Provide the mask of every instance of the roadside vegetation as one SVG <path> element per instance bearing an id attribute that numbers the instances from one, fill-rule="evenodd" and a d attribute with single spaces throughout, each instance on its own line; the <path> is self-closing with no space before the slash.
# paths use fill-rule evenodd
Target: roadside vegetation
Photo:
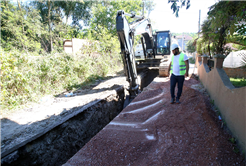
<path id="1" fill-rule="evenodd" d="M 246 24 L 245 20 L 246 16 L 246 3 L 242 1 L 219 1 L 210 7 L 208 14 L 208 18 L 203 22 L 201 30 L 201 36 L 196 42 L 196 47 L 197 53 L 201 55 L 205 54 L 211 57 L 218 54 L 227 56 L 232 50 L 225 45 L 228 43 L 233 43 L 233 47 L 237 48 L 239 50 L 246 50 Z"/>
<path id="2" fill-rule="evenodd" d="M 0 52 L 1 56 L 1 107 L 5 109 L 10 109 L 15 108 L 29 101 L 37 101 L 40 96 L 48 94 L 54 94 L 62 89 L 69 90 L 91 80 L 106 76 L 110 72 L 112 72 L 122 65 L 120 54 L 120 50 L 115 25 L 115 18 L 118 10 L 123 10 L 128 13 L 135 11 L 137 15 L 141 15 L 143 4 L 141 0 L 111 1 L 102 0 L 100 1 L 73 1 L 69 2 L 57 1 L 24 1 L 16 0 L 15 2 L 9 1 L 1 1 L 1 48 Z M 208 24 L 205 22 L 203 27 L 210 26 L 207 31 L 203 30 L 203 37 L 201 43 L 197 42 L 198 51 L 206 53 L 210 44 L 216 45 L 215 39 L 221 39 L 220 43 L 224 44 L 224 39 L 229 39 L 235 43 L 240 45 L 241 50 L 245 48 L 245 22 L 241 22 L 245 17 L 245 3 L 241 2 L 231 2 L 225 2 L 221 1 L 214 5 L 209 12 Z M 91 45 L 84 46 L 80 53 L 74 56 L 63 53 L 63 39 L 70 39 L 72 38 L 87 39 Z M 145 3 L 145 12 L 149 14 L 154 8 L 154 4 L 152 0 Z M 180 6 L 174 1 L 170 1 L 172 9 L 177 17 Z M 190 0 L 184 1 L 181 6 L 185 6 L 187 10 L 190 5 Z M 99 56 L 95 57 L 91 56 L 95 51 Z M 228 13 L 227 16 L 220 13 Z M 134 21 L 129 18 L 129 22 Z M 222 19 L 219 23 L 218 19 Z M 227 23 L 228 18 L 230 24 Z M 225 19 L 220 18 L 225 16 Z"/>
<path id="3" fill-rule="evenodd" d="M 114 73 L 122 67 L 121 63 L 120 56 L 108 56 L 105 54 L 95 58 L 88 56 L 74 56 L 63 53 L 53 53 L 41 56 L 34 56 L 31 54 L 24 53 L 14 50 L 9 52 L 1 51 L 1 99 L 2 109 L 11 109 L 16 107 L 16 106 L 24 104 L 29 101 L 38 101 L 38 99 L 44 95 L 51 94 L 55 95 L 55 94 L 65 90 L 68 91 L 80 87 L 84 84 L 93 82 L 97 79 L 105 77 L 110 73 Z"/>
<path id="4" fill-rule="evenodd" d="M 246 79 L 244 78 L 230 78 L 231 83 L 236 87 L 241 87 L 246 86 Z"/>
<path id="5" fill-rule="evenodd" d="M 51 94 L 54 95 L 62 91 L 72 89 L 99 78 L 104 77 L 110 72 L 114 72 L 119 68 L 123 68 L 120 52 L 118 38 L 115 26 L 115 18 L 118 10 L 123 10 L 128 13 L 134 12 L 138 15 L 142 15 L 143 4 L 141 0 L 111 1 L 102 0 L 100 1 L 73 1 L 69 2 L 57 1 L 4 1 L 1 1 L 1 48 L 0 52 L 1 56 L 1 73 L 0 77 L 1 95 L 1 108 L 7 110 L 14 109 L 31 101 L 38 101 L 42 96 Z M 87 39 L 90 44 L 84 46 L 80 53 L 74 56 L 67 54 L 63 52 L 63 40 L 72 38 Z M 154 8 L 155 4 L 151 1 L 145 1 L 145 14 L 149 14 Z M 130 17 L 129 22 L 134 21 Z M 97 56 L 92 56 L 95 52 Z M 172 6 L 175 6 L 174 1 Z"/>
<path id="6" fill-rule="evenodd" d="M 74 89 L 93 82 L 98 79 L 104 79 L 107 75 L 123 69 L 122 59 L 120 53 L 118 38 L 115 26 L 115 21 L 117 10 L 123 10 L 128 13 L 135 11 L 139 16 L 142 11 L 142 0 L 112 1 L 73 1 L 69 2 L 57 1 L 24 1 L 16 0 L 15 2 L 9 1 L 1 1 L 1 48 L 0 52 L 1 68 L 0 82 L 1 90 L 1 109 L 7 111 L 18 108 L 29 102 L 37 102 L 42 97 L 48 95 L 55 95 L 65 91 L 70 91 Z M 77 54 L 66 54 L 63 50 L 63 40 L 72 38 L 86 39 L 89 44 L 84 46 Z M 152 1 L 145 6 L 146 12 L 153 10 L 153 4 Z M 129 23 L 133 20 L 129 18 Z"/>
<path id="7" fill-rule="evenodd" d="M 189 58 L 189 63 L 191 64 L 195 64 L 195 59 L 193 58 Z"/>

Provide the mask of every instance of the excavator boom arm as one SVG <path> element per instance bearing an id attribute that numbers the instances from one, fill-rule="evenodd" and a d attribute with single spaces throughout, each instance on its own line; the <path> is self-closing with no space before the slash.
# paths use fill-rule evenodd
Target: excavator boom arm
<path id="1" fill-rule="evenodd" d="M 134 34 L 137 27 L 144 22 L 148 22 L 148 26 L 150 27 L 149 19 L 145 19 L 143 16 L 139 16 L 132 14 L 125 13 L 123 10 L 117 12 L 116 23 L 116 27 L 121 49 L 121 55 L 123 60 L 124 66 L 124 70 L 127 77 L 127 81 L 130 83 L 128 90 L 130 94 L 130 97 L 133 98 L 139 93 L 139 84 L 137 76 L 137 72 L 133 47 L 134 45 Z M 126 16 L 130 16 L 132 18 L 136 18 L 138 19 L 129 24 L 126 18 Z M 152 32 L 151 29 L 149 32 L 150 32 L 152 36 Z"/>

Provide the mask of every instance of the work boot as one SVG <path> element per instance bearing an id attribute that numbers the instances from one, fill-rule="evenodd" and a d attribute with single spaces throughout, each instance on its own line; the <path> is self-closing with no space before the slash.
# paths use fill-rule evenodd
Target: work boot
<path id="1" fill-rule="evenodd" d="M 172 104 L 175 103 L 175 98 L 172 98 L 170 103 Z"/>
<path id="2" fill-rule="evenodd" d="M 180 104 L 180 102 L 178 98 L 176 98 L 176 104 Z"/>

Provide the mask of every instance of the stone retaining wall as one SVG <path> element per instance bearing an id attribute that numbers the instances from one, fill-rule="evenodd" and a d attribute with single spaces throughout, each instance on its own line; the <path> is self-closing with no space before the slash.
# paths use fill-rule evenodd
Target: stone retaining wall
<path id="1" fill-rule="evenodd" d="M 246 78 L 246 68 L 245 67 L 235 68 L 227 68 L 223 67 L 224 70 L 228 76 L 228 77 L 239 78 Z"/>

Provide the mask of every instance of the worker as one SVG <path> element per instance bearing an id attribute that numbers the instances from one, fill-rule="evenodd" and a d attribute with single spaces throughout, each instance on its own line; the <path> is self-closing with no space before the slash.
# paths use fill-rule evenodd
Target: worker
<path id="1" fill-rule="evenodd" d="M 187 78 L 189 74 L 189 65 L 188 56 L 185 54 L 181 52 L 180 54 L 179 49 L 179 48 L 177 44 L 176 45 L 175 43 L 171 45 L 171 49 L 173 54 L 171 57 L 170 62 L 171 60 L 168 70 L 168 75 L 170 75 L 171 73 L 170 80 L 170 85 L 171 101 L 170 103 L 172 104 L 176 102 L 177 104 L 180 104 L 179 98 L 180 99 L 182 93 L 183 85 L 186 76 Z M 178 83 L 178 90 L 176 98 L 175 97 L 175 93 L 174 95 L 176 83 L 177 85 Z M 176 99 L 176 101 L 174 100 Z"/>
<path id="2" fill-rule="evenodd" d="M 162 37 L 159 43 L 159 47 L 163 46 L 161 47 L 167 47 L 167 39 L 163 34 Z"/>

